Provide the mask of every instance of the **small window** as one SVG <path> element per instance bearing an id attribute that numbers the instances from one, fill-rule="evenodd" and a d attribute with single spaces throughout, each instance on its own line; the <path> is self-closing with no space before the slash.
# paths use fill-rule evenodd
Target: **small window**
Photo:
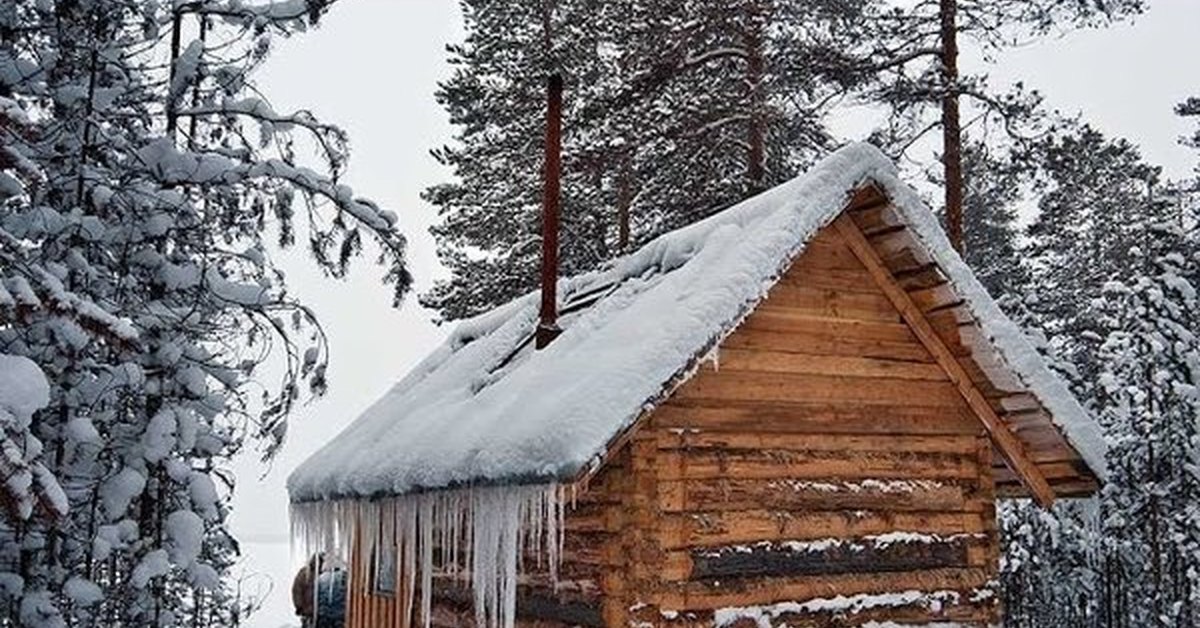
<path id="1" fill-rule="evenodd" d="M 397 549 L 395 545 L 385 544 L 371 553 L 371 593 L 377 596 L 394 597 L 397 587 Z"/>

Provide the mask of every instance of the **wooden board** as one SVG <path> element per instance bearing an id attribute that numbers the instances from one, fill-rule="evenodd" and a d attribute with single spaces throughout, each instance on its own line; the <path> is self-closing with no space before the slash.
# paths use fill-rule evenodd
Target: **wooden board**
<path id="1" fill-rule="evenodd" d="M 664 513 L 740 511 L 761 508 L 765 503 L 780 511 L 817 511 L 877 509 L 902 512 L 934 510 L 944 512 L 981 512 L 983 507 L 974 480 L 965 482 L 960 481 L 876 479 L 854 480 L 828 478 L 820 480 L 787 477 L 770 479 L 759 479 L 661 480 L 659 486 L 659 506 Z"/>

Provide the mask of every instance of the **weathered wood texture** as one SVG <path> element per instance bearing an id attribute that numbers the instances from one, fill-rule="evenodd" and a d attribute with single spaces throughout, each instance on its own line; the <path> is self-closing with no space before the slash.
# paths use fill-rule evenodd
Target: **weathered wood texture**
<path id="1" fill-rule="evenodd" d="M 882 261 L 860 228 L 848 214 L 835 219 L 834 226 L 894 305 L 899 310 L 907 325 L 934 357 L 953 383 L 964 400 L 984 425 L 1004 459 L 1036 501 L 1044 507 L 1048 507 L 1053 503 L 1055 495 L 1042 472 L 1026 453 L 1024 445 L 1013 433 L 1009 426 L 1002 420 L 959 361 L 958 354 L 951 348 L 958 346 L 958 338 L 954 338 L 955 343 L 948 343 L 931 324 L 906 291 L 905 279 L 915 275 L 901 275 L 906 271 L 889 269 Z M 938 275 L 937 266 L 930 264 L 920 265 L 920 273 Z M 939 280 L 934 279 L 910 286 L 919 290 L 939 284 Z"/>
<path id="2" fill-rule="evenodd" d="M 589 477 L 567 519 L 562 580 L 557 585 L 541 574 L 525 578 L 519 590 L 518 625 L 530 628 L 603 625 L 710 626 L 718 609 L 784 604 L 774 622 L 791 626 L 850 626 L 876 621 L 920 624 L 943 620 L 981 626 L 998 621 L 998 605 L 986 588 L 996 574 L 998 555 L 994 505 L 997 494 L 1019 494 L 1023 484 L 993 452 L 992 438 L 977 414 L 984 403 L 1014 439 L 1008 443 L 1059 495 L 1089 492 L 1096 482 L 1042 409 L 985 349 L 969 313 L 877 192 L 861 192 L 847 214 L 882 265 L 871 271 L 835 226 L 821 230 L 754 313 L 720 344 L 717 363 L 708 365 L 618 441 L 599 474 Z M 369 594 L 365 568 L 355 565 L 349 628 L 404 626 L 402 592 L 386 597 Z M 437 626 L 473 626 L 470 601 L 463 590 L 448 585 L 435 588 L 432 621 Z M 888 606 L 871 602 L 886 593 L 921 591 L 930 597 Z M 899 286 L 913 309 L 905 315 L 880 282 Z M 860 600 L 846 609 L 819 602 L 840 596 Z M 926 321 L 919 331 L 911 326 L 914 314 Z M 930 352 L 930 333 L 942 349 Z"/>
<path id="3" fill-rule="evenodd" d="M 394 590 L 386 592 L 377 590 L 371 564 L 355 560 L 350 564 L 346 607 L 347 619 L 346 628 L 389 627 L 399 627 L 408 625 L 406 612 L 408 601 L 407 585 L 402 575 L 396 579 Z M 356 539 L 352 555 L 358 556 L 360 539 Z"/>
<path id="4" fill-rule="evenodd" d="M 988 623 L 998 617 L 994 602 L 971 602 L 995 574 L 997 549 L 994 521 L 991 450 L 983 427 L 952 380 L 835 229 L 823 229 L 754 313 L 721 344 L 716 364 L 706 366 L 651 415 L 635 436 L 637 443 L 654 442 L 657 578 L 638 587 L 630 619 L 659 626 L 711 626 L 717 609 L 795 603 L 861 595 L 862 604 L 835 611 L 820 603 L 777 616 L 776 623 L 798 626 L 855 625 L 871 621 Z M 871 603 L 882 594 L 922 590 L 940 601 L 883 608 Z M 970 360 L 970 349 L 957 341 L 958 320 L 942 317 L 929 325 L 955 340 L 945 344 L 957 359 Z"/>
<path id="5" fill-rule="evenodd" d="M 973 384 L 982 391 L 1001 421 L 1016 437 L 1028 458 L 1032 460 L 1058 497 L 1093 494 L 1097 488 L 1097 481 L 1051 420 L 1048 413 L 1025 390 L 990 347 L 962 300 L 910 232 L 903 228 L 903 221 L 882 193 L 870 185 L 858 192 L 845 213 L 864 234 L 892 277 L 900 282 L 915 305 L 933 323 L 938 334 L 955 352 Z M 1010 470 L 1001 455 L 994 456 L 998 492 L 1006 496 L 1031 496 L 1018 477 Z M 957 321 L 957 333 L 936 323 L 948 320 Z M 967 356 L 960 355 L 957 344 L 967 349 Z M 921 281 L 912 279 L 914 274 L 921 274 Z"/>

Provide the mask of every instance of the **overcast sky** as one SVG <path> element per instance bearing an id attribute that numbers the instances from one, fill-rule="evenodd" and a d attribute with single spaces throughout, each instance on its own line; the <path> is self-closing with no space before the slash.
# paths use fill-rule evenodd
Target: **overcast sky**
<path id="1" fill-rule="evenodd" d="M 458 5 L 452 0 L 341 0 L 314 32 L 279 44 L 258 81 L 278 110 L 305 108 L 349 131 L 353 150 L 347 182 L 361 194 L 396 212 L 410 243 L 409 262 L 422 292 L 439 272 L 428 227 L 436 218 L 434 210 L 418 198 L 422 189 L 449 176 L 429 157 L 429 149 L 449 141 L 451 130 L 433 95 L 437 81 L 447 75 L 444 44 L 462 38 Z M 239 463 L 233 525 L 244 545 L 247 590 L 264 591 L 275 583 L 265 611 L 249 623 L 252 628 L 276 628 L 293 622 L 287 591 L 294 565 L 287 547 L 287 499 L 284 483 L 291 469 L 345 426 L 441 341 L 445 331 L 429 323 L 431 316 L 410 298 L 400 310 L 390 308 L 390 289 L 380 283 L 381 272 L 365 258 L 347 282 L 336 282 L 316 275 L 302 250 L 280 255 L 294 293 L 315 309 L 326 327 L 332 348 L 329 395 L 296 413 L 287 445 L 269 471 L 250 458 Z M 1196 152 L 1178 146 L 1176 139 L 1189 131 L 1189 123 L 1172 116 L 1173 105 L 1190 95 L 1200 95 L 1200 52 L 1200 0 L 1150 0 L 1151 11 L 1134 22 L 1102 31 L 1075 33 L 1006 53 L 990 71 L 996 86 L 1020 80 L 1044 93 L 1051 107 L 1078 114 L 1109 135 L 1125 137 L 1139 144 L 1148 160 L 1164 167 L 1168 176 L 1185 177 L 1199 160 Z M 966 58 L 964 71 L 980 69 Z"/>

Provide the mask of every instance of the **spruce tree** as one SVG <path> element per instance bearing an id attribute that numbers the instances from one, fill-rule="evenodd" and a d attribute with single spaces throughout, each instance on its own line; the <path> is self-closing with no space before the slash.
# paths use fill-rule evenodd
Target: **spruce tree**
<path id="1" fill-rule="evenodd" d="M 1200 622 L 1200 576 L 1195 567 L 1200 559 L 1200 519 L 1197 506 L 1200 490 L 1196 464 L 1200 450 L 1200 338 L 1196 335 L 1200 312 L 1195 285 L 1185 278 L 1195 271 L 1196 258 L 1188 256 L 1200 244 L 1168 220 L 1149 224 L 1144 244 L 1131 252 L 1140 258 L 1135 275 L 1128 280 L 1107 282 L 1100 306 L 1107 334 L 1101 347 L 1100 416 L 1113 443 L 1109 458 L 1112 476 L 1102 495 L 1108 544 L 1106 551 L 1118 586 L 1113 589 L 1114 624 L 1121 626 L 1193 626 Z"/>
<path id="2" fill-rule="evenodd" d="M 9 463 L 28 469 L 32 489 L 0 525 L 0 626 L 234 626 L 244 618 L 248 605 L 228 578 L 239 547 L 228 526 L 231 456 L 257 443 L 269 456 L 284 438 L 290 409 L 307 394 L 323 392 L 328 352 L 320 326 L 309 310 L 291 296 L 270 255 L 275 243 L 291 244 L 299 208 L 316 266 L 337 277 L 370 241 L 382 254 L 399 297 L 410 284 L 395 216 L 356 196 L 337 180 L 346 160 L 346 136 L 306 112 L 278 113 L 254 89 L 251 74 L 270 51 L 273 38 L 303 31 L 325 10 L 322 1 L 253 4 L 212 0 L 173 3 L 108 0 L 15 1 L 0 8 L 0 352 L 30 358 L 50 380 L 49 405 L 25 422 L 4 425 Z M 298 164 L 295 152 L 311 140 L 323 165 L 321 172 Z"/>

